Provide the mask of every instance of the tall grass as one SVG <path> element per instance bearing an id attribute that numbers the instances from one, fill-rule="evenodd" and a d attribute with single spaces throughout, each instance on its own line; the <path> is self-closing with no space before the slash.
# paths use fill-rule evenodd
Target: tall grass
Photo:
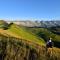
<path id="1" fill-rule="evenodd" d="M 56 48 L 52 47 L 54 48 L 49 48 L 46 52 L 46 50 L 45 46 L 41 46 L 35 43 L 25 40 L 13 37 L 9 36 L 5 36 L 1 34 L 0 35 L 0 60 L 60 60 L 60 49 Z"/>

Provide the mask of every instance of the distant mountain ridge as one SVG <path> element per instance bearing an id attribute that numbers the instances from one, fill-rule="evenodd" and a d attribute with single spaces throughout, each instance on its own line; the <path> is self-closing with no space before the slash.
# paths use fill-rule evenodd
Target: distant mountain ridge
<path id="1" fill-rule="evenodd" d="M 60 26 L 60 21 L 56 21 L 58 20 L 54 21 L 7 21 L 7 23 L 13 22 L 14 23 L 18 25 L 21 25 L 29 27 L 51 27 Z"/>

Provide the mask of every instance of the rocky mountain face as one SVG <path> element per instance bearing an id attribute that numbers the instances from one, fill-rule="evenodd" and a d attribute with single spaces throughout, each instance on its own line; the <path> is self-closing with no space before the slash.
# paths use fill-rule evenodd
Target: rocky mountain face
<path id="1" fill-rule="evenodd" d="M 30 27 L 50 27 L 54 26 L 52 27 L 56 26 L 60 26 L 60 21 L 56 21 L 58 20 L 54 21 L 7 21 L 7 23 L 8 23 L 12 22 L 16 24 L 25 26 Z"/>

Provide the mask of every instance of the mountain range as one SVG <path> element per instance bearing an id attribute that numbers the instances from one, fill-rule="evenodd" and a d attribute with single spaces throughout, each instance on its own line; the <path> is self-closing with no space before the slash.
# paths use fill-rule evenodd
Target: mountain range
<path id="1" fill-rule="evenodd" d="M 22 25 L 28 27 L 47 27 L 45 28 L 50 27 L 54 26 L 52 27 L 56 26 L 60 26 L 60 21 L 59 20 L 53 21 L 30 21 L 26 20 L 28 21 L 7 21 L 7 23 L 11 23 L 12 22 L 18 25 Z"/>

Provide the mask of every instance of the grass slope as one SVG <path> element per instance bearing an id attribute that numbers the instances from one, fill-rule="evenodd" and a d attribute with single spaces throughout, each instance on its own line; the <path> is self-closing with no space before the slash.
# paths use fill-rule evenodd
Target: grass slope
<path id="1" fill-rule="evenodd" d="M 3 28 L 7 26 L 8 24 L 7 25 L 6 21 L 0 20 L 0 28 Z"/>
<path id="2" fill-rule="evenodd" d="M 0 35 L 0 60 L 60 60 L 60 49 L 58 48 L 50 48 L 46 51 L 45 47 L 43 46 L 38 45 L 40 46 L 38 46 L 34 44 L 35 47 L 34 48 L 30 47 L 29 46 L 29 42 L 28 45 L 24 42 L 20 41 L 20 39 L 13 37 L 15 38 L 11 37 L 2 36 L 4 35 L 0 34 Z M 30 44 L 30 46 L 31 46 L 31 45 Z"/>
<path id="3" fill-rule="evenodd" d="M 44 28 L 28 28 L 30 32 L 31 32 L 38 36 L 38 37 L 42 37 L 46 42 L 51 36 L 52 40 L 57 47 L 60 47 L 59 43 L 60 45 L 60 35 L 55 34 L 52 32 L 51 31 L 51 30 Z"/>
<path id="4" fill-rule="evenodd" d="M 45 47 L 44 46 L 40 46 L 41 45 L 45 43 L 44 42 L 42 38 L 39 39 L 38 37 L 42 37 L 41 34 L 42 36 L 42 32 L 46 38 L 51 37 L 54 39 L 55 37 L 56 39 L 56 41 L 60 41 L 59 38 L 59 36 L 53 33 L 46 29 L 42 28 L 36 29 L 37 28 L 30 29 L 32 28 L 27 29 L 29 28 L 25 29 L 24 27 L 20 27 L 14 24 L 10 26 L 9 29 L 6 30 L 0 29 L 0 35 L 1 33 L 0 38 L 0 60 L 60 60 L 60 48 L 54 48 L 56 47 L 50 48 L 46 51 Z M 29 47 L 29 42 L 27 46 L 27 43 L 20 41 L 20 39 L 15 38 L 16 37 L 26 39 L 26 40 L 38 43 L 39 45 L 40 43 L 39 47 L 38 45 L 36 45 L 34 44 L 35 47 L 33 48 Z M 11 37 L 8 36 L 10 35 Z M 6 37 L 7 35 L 8 37 Z M 13 37 L 14 35 L 14 38 Z"/>
<path id="5" fill-rule="evenodd" d="M 44 41 L 41 37 L 40 40 L 37 36 L 30 33 L 24 28 L 22 27 L 17 26 L 19 25 L 14 24 L 10 26 L 10 27 L 7 31 L 12 33 L 13 34 L 14 34 L 21 37 L 22 38 L 27 40 L 30 41 L 37 43 L 41 45 L 44 45 Z"/>

